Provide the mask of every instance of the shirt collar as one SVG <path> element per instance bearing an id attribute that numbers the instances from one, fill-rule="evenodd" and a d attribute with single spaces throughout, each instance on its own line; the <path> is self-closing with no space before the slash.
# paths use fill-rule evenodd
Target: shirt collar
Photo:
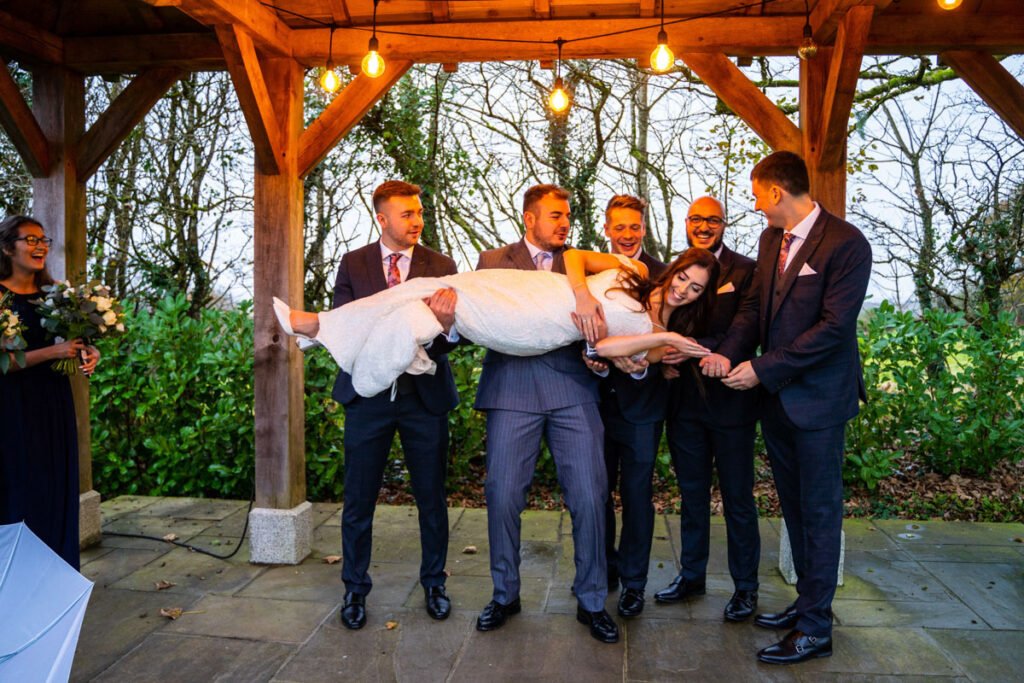
<path id="1" fill-rule="evenodd" d="M 723 243 L 719 245 L 718 249 L 714 252 L 713 253 L 716 259 L 716 260 L 720 260 L 722 254 L 724 249 L 724 243 Z"/>
<path id="2" fill-rule="evenodd" d="M 383 241 L 379 241 L 382 256 L 382 260 L 386 260 L 392 253 L 399 253 L 411 260 L 412 255 L 415 245 L 403 250 L 393 250 L 386 246 Z"/>
<path id="3" fill-rule="evenodd" d="M 536 257 L 538 253 L 546 253 L 553 258 L 553 254 L 538 247 L 531 243 L 529 239 L 523 238 L 529 252 L 531 259 L 532 260 L 536 261 Z"/>
<path id="4" fill-rule="evenodd" d="M 811 229 L 821 213 L 821 208 L 815 201 L 814 209 L 791 230 L 794 237 L 805 241 Z"/>

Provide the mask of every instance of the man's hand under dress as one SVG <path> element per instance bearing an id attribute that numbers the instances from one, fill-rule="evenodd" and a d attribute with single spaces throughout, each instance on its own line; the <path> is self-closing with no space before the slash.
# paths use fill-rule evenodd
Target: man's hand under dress
<path id="1" fill-rule="evenodd" d="M 717 353 L 713 353 L 700 360 L 699 364 L 705 376 L 715 378 L 724 378 L 729 374 L 732 368 L 730 359 Z"/>
<path id="2" fill-rule="evenodd" d="M 438 290 L 424 301 L 434 314 L 438 321 L 442 326 L 445 334 L 448 335 L 455 320 L 455 308 L 457 300 L 457 295 L 454 289 L 448 288 L 443 288 Z"/>
<path id="3" fill-rule="evenodd" d="M 721 382 L 732 389 L 743 390 L 747 390 L 756 387 L 760 381 L 750 361 L 744 361 L 731 371 Z"/>
<path id="4" fill-rule="evenodd" d="M 585 364 L 591 371 L 603 377 L 608 371 L 608 364 L 601 360 L 595 360 L 589 357 L 584 350 L 581 355 Z"/>
<path id="5" fill-rule="evenodd" d="M 616 357 L 608 359 L 621 371 L 627 374 L 635 374 L 644 372 L 648 367 L 649 363 L 644 357 L 634 361 L 631 357 Z"/>

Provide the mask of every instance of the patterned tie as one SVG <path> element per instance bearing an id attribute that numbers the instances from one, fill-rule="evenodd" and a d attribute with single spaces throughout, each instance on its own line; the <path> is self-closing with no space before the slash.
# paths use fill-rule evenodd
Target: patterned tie
<path id="1" fill-rule="evenodd" d="M 544 252 L 539 252 L 535 255 L 534 260 L 537 270 L 551 271 L 551 261 L 552 257 L 550 253 Z"/>
<path id="2" fill-rule="evenodd" d="M 387 285 L 389 289 L 401 283 L 401 275 L 398 266 L 398 262 L 402 255 L 401 253 L 396 252 L 389 255 L 389 261 L 387 277 Z"/>
<path id="3" fill-rule="evenodd" d="M 790 247 L 795 235 L 791 232 L 787 231 L 783 236 L 778 260 L 777 271 L 777 279 L 781 280 L 785 272 Z"/>

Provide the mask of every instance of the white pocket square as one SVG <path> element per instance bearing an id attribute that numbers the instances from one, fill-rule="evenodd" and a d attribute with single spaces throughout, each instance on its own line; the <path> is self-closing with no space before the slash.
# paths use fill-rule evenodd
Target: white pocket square
<path id="1" fill-rule="evenodd" d="M 718 295 L 734 292 L 736 288 L 732 282 L 728 282 L 717 289 L 717 293 Z"/>
<path id="2" fill-rule="evenodd" d="M 798 274 L 798 277 L 812 275 L 816 275 L 818 271 L 816 271 L 807 264 L 805 263 L 801 268 Z"/>

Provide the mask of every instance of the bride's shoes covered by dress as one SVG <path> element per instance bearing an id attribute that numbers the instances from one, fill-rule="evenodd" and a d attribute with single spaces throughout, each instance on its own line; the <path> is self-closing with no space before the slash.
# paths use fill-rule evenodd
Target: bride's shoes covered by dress
<path id="1" fill-rule="evenodd" d="M 297 337 L 296 341 L 300 350 L 304 351 L 308 349 L 319 345 L 318 341 L 305 335 L 295 332 L 292 327 L 290 321 L 290 317 L 291 309 L 286 303 L 276 297 L 273 297 L 273 309 L 279 324 L 286 334 Z"/>

